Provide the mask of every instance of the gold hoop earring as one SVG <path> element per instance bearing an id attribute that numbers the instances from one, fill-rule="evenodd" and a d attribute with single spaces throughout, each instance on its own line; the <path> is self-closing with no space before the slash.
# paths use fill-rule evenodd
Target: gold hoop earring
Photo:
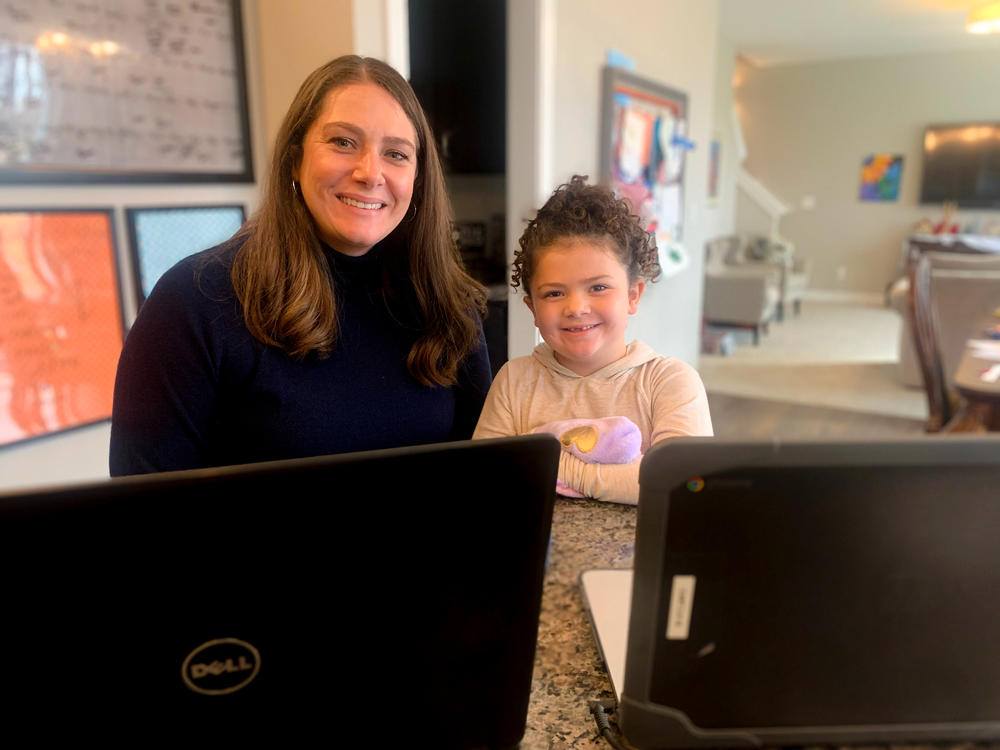
<path id="1" fill-rule="evenodd" d="M 292 191 L 293 195 L 297 197 L 300 193 L 299 184 L 294 178 L 291 182 Z"/>
<path id="2" fill-rule="evenodd" d="M 411 211 L 410 215 L 406 219 L 407 222 L 411 222 L 415 220 L 417 213 L 417 207 L 415 203 L 411 202 L 410 207 Z"/>

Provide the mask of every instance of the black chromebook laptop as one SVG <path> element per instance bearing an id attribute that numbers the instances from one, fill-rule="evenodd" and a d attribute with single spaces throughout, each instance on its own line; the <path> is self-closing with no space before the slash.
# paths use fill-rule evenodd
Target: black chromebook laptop
<path id="1" fill-rule="evenodd" d="M 277 738 L 285 742 L 308 738 L 330 746 L 481 748 L 516 748 L 525 728 L 559 450 L 551 435 L 451 443 L 205 470 L 125 478 L 66 488 L 0 495 L 0 597 L 0 700 L 6 729 L 28 722 L 38 738 L 54 730 L 104 740 L 138 722 L 143 742 L 166 734 L 190 741 Z"/>
<path id="2" fill-rule="evenodd" d="M 883 442 L 738 443 L 708 438 L 671 439 L 648 451 L 641 466 L 634 571 L 588 571 L 581 577 L 586 603 L 618 697 L 618 722 L 626 739 L 636 748 L 738 747 L 987 740 L 1000 738 L 1000 436 L 917 437 Z"/>

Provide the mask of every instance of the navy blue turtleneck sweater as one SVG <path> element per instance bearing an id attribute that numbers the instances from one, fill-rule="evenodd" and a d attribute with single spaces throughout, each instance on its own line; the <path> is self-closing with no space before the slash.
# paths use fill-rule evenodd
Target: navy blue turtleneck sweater
<path id="1" fill-rule="evenodd" d="M 406 369 L 406 357 L 417 335 L 395 322 L 382 300 L 378 247 L 361 257 L 345 256 L 327 248 L 339 300 L 340 336 L 331 357 L 320 359 L 312 354 L 300 362 L 254 339 L 247 329 L 230 280 L 230 267 L 239 243 L 231 242 L 185 259 L 165 273 L 142 306 L 124 344 L 115 385 L 109 466 L 112 476 L 321 455 L 470 438 L 492 379 L 485 341 L 464 362 L 455 387 L 424 387 Z"/>

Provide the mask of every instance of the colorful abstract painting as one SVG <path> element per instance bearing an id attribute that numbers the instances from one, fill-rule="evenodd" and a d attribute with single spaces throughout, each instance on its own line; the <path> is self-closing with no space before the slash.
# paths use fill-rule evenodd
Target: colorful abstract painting
<path id="1" fill-rule="evenodd" d="M 899 155 L 876 154 L 867 156 L 863 161 L 861 175 L 860 200 L 865 201 L 898 201 L 900 185 L 903 157 Z"/>
<path id="2" fill-rule="evenodd" d="M 0 210 L 0 446 L 100 421 L 110 418 L 115 371 L 123 340 L 123 326 L 111 210 L 53 210 L 33 209 L 24 211 Z"/>

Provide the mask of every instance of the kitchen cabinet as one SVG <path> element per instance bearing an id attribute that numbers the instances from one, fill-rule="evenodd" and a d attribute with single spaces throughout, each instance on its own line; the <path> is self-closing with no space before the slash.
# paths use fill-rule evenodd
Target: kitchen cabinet
<path id="1" fill-rule="evenodd" d="M 456 174 L 505 174 L 506 104 L 506 0 L 409 0 L 410 81 L 429 119 L 446 172 Z"/>

